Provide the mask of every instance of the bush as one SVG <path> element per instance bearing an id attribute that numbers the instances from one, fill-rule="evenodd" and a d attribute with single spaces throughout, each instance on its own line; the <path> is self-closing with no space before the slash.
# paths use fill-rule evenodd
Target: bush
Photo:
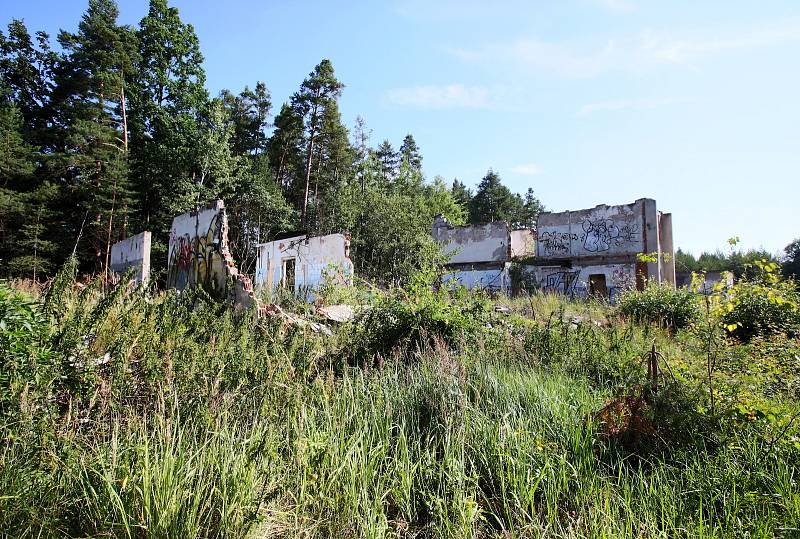
<path id="1" fill-rule="evenodd" d="M 418 345 L 429 339 L 440 338 L 450 346 L 460 339 L 472 335 L 485 326 L 490 316 L 490 303 L 487 298 L 479 294 L 470 292 L 462 288 L 452 291 L 442 289 L 433 291 L 427 281 L 420 279 L 407 288 L 395 290 L 378 299 L 359 321 L 352 348 L 354 358 L 360 363 L 376 354 L 384 355 L 399 345 Z"/>
<path id="2" fill-rule="evenodd" d="M 760 261 L 757 265 L 760 271 L 752 280 L 743 279 L 731 288 L 723 299 L 720 320 L 731 335 L 742 341 L 746 342 L 757 336 L 762 337 L 777 334 L 793 336 L 800 334 L 800 296 L 795 281 L 781 279 L 777 272 L 778 268 L 777 264 Z"/>
<path id="3" fill-rule="evenodd" d="M 627 290 L 621 295 L 618 308 L 620 313 L 638 323 L 655 323 L 675 330 L 687 327 L 699 316 L 699 308 L 694 294 L 686 289 L 677 289 L 665 285 L 649 284 L 643 291 Z"/>

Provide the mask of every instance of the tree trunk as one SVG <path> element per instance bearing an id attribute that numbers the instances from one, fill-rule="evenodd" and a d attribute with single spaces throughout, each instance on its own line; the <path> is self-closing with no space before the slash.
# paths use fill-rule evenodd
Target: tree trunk
<path id="1" fill-rule="evenodd" d="M 312 161 L 312 157 L 316 133 L 315 133 L 313 129 L 310 135 L 308 153 L 306 161 L 306 165 L 305 184 L 303 205 L 301 217 L 301 226 L 306 226 L 308 200 L 310 184 L 310 180 Z"/>

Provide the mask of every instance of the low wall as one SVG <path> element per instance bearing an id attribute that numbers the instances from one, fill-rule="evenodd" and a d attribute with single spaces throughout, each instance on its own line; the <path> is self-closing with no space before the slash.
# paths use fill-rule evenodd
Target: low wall
<path id="1" fill-rule="evenodd" d="M 111 271 L 119 275 L 126 273 L 131 268 L 135 268 L 134 277 L 137 283 L 147 283 L 149 279 L 150 267 L 151 233 L 148 230 L 141 233 L 116 243 L 111 247 L 110 262 L 110 267 Z"/>

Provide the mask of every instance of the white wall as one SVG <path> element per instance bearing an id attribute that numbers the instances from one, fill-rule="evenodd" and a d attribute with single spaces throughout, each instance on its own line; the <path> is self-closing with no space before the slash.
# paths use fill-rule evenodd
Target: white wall
<path id="1" fill-rule="evenodd" d="M 432 234 L 434 240 L 443 245 L 444 253 L 452 256 L 449 261 L 450 264 L 463 264 L 487 262 L 504 262 L 510 259 L 510 240 L 509 229 L 505 222 L 497 221 L 480 225 L 466 226 L 452 226 L 442 216 L 438 216 L 433 225 Z"/>
<path id="2" fill-rule="evenodd" d="M 498 290 L 509 294 L 511 287 L 510 274 L 508 264 L 504 264 L 502 268 L 463 270 L 457 270 L 449 272 L 444 275 L 442 280 L 445 285 L 453 287 L 461 285 L 469 289 L 492 290 Z"/>
<path id="3" fill-rule="evenodd" d="M 132 267 L 136 268 L 135 277 L 137 283 L 145 283 L 149 280 L 150 266 L 151 234 L 148 230 L 141 233 L 116 243 L 111 248 L 110 263 L 110 267 L 113 272 L 122 274 Z"/>
<path id="4" fill-rule="evenodd" d="M 171 227 L 168 248 L 168 263 L 167 286 L 181 290 L 189 286 L 202 285 L 211 293 L 223 293 L 228 272 L 225 258 L 227 254 L 227 221 L 225 216 L 223 200 L 216 200 L 198 211 L 182 214 L 174 218 Z"/>
<path id="5" fill-rule="evenodd" d="M 633 255 L 645 251 L 645 242 L 646 226 L 643 209 L 644 198 L 632 204 L 615 206 L 601 205 L 591 209 L 556 213 L 543 213 L 539 218 L 538 229 L 537 254 L 538 258 L 570 258 L 590 256 Z M 655 243 L 647 246 L 649 250 L 654 251 L 658 248 Z"/>
<path id="6" fill-rule="evenodd" d="M 521 258 L 533 256 L 536 254 L 536 233 L 534 230 L 526 229 L 522 229 L 518 230 L 514 230 L 510 232 L 511 250 L 511 254 L 512 258 Z"/>
<path id="7" fill-rule="evenodd" d="M 342 234 L 331 234 L 331 235 L 315 237 L 299 236 L 257 245 L 258 252 L 255 282 L 257 286 L 273 289 L 278 288 L 282 282 L 283 260 L 295 258 L 295 294 L 299 294 L 305 290 L 313 290 L 324 283 L 326 274 L 332 276 L 344 284 L 352 282 L 353 264 L 349 257 L 349 238 Z"/>

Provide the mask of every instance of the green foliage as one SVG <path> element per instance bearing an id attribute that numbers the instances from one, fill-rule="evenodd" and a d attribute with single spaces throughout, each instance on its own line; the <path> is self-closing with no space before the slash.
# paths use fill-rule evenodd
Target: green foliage
<path id="1" fill-rule="evenodd" d="M 470 223 L 477 224 L 501 220 L 508 221 L 514 228 L 533 228 L 539 215 L 545 208 L 534 194 L 532 189 L 528 189 L 524 199 L 518 194 L 513 194 L 501 181 L 499 175 L 490 169 L 481 181 L 474 195 L 464 191 L 463 184 L 453 186 L 454 195 L 458 196 L 461 201 L 468 200 Z"/>
<path id="2" fill-rule="evenodd" d="M 718 313 L 721 323 L 731 335 L 745 342 L 756 336 L 768 336 L 772 334 L 785 334 L 791 337 L 800 333 L 800 297 L 797 284 L 791 280 L 785 280 L 780 277 L 778 263 L 760 260 L 755 263 L 757 274 L 753 279 L 743 278 L 738 282 L 721 298 Z"/>
<path id="3" fill-rule="evenodd" d="M 713 252 L 703 252 L 697 257 L 678 248 L 675 254 L 675 265 L 677 271 L 694 272 L 731 271 L 737 279 L 742 276 L 752 276 L 756 261 L 764 259 L 775 262 L 774 255 L 764 250 L 752 249 L 745 251 L 735 249 L 737 242 L 728 241 L 731 251 L 725 253 L 720 250 Z"/>
<path id="4" fill-rule="evenodd" d="M 699 307 L 695 295 L 687 289 L 676 289 L 672 286 L 649 283 L 644 290 L 626 290 L 620 296 L 618 308 L 621 314 L 639 323 L 653 323 L 676 330 L 687 327 L 694 322 L 699 314 Z"/>
<path id="5" fill-rule="evenodd" d="M 489 303 L 485 297 L 469 293 L 462 288 L 452 292 L 446 289 L 432 290 L 429 284 L 435 276 L 435 270 L 428 269 L 416 273 L 406 288 L 394 290 L 380 297 L 366 312 L 358 322 L 358 328 L 351 346 L 355 360 L 361 364 L 377 355 L 385 356 L 397 347 L 419 347 L 439 339 L 448 345 L 475 338 L 488 321 Z"/>
<path id="6" fill-rule="evenodd" d="M 785 254 L 782 266 L 784 276 L 793 278 L 800 283 L 800 239 L 796 239 L 783 250 Z"/>

